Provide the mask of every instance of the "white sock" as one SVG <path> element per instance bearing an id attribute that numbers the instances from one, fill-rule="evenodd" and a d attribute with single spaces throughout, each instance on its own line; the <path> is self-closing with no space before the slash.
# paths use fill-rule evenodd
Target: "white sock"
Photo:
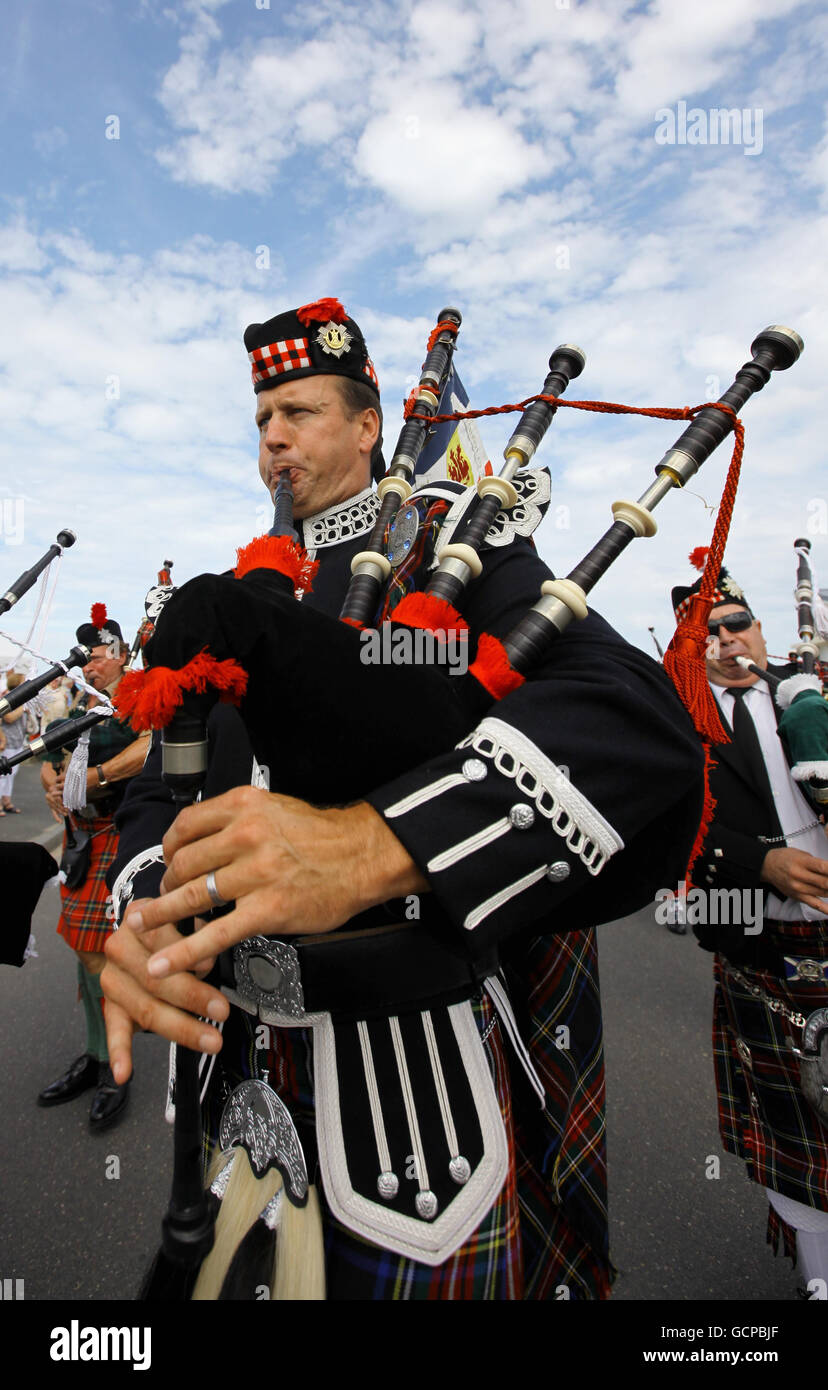
<path id="1" fill-rule="evenodd" d="M 766 1189 L 770 1204 L 784 1221 L 796 1230 L 797 1265 L 807 1285 L 814 1280 L 821 1280 L 828 1288 L 828 1212 L 811 1207 L 770 1189 Z"/>

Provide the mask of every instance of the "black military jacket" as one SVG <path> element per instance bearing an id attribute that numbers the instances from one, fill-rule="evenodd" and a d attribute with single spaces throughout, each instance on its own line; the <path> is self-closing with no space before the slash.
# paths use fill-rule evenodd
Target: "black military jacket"
<path id="1" fill-rule="evenodd" d="M 519 933 L 563 932 L 620 917 L 651 902 L 657 889 L 681 878 L 702 812 L 702 754 L 693 726 L 662 668 L 592 613 L 555 642 L 545 663 L 519 688 L 469 725 L 467 737 L 390 780 L 380 762 L 370 770 L 370 801 L 409 852 L 430 883 L 422 928 L 448 935 L 473 956 Z M 551 575 L 527 538 L 502 532 L 483 552 L 483 574 L 468 587 L 463 608 L 474 646 L 481 631 L 503 637 L 539 597 L 541 583 Z M 142 772 L 131 784 L 117 820 L 122 839 L 113 877 L 120 902 L 155 893 L 163 866 L 147 863 L 147 851 L 158 844 L 174 813 L 160 777 L 160 756 L 154 748 Z M 336 616 L 341 608 L 353 555 L 363 548 L 377 508 L 375 495 L 367 492 L 320 517 L 304 520 L 301 538 L 321 563 L 313 591 L 302 602 Z M 208 794 L 250 781 L 251 756 L 238 715 L 223 706 L 210 720 L 214 751 Z M 431 543 L 417 576 L 417 588 L 426 586 Z M 314 740 L 312 729 L 290 729 L 290 739 Z M 331 710 L 348 739 L 347 709 Z M 454 501 L 457 488 L 430 489 Z M 271 768 L 271 790 L 279 791 L 278 769 Z M 364 699 L 373 698 L 368 666 Z M 273 693 L 274 719 L 279 715 L 278 690 Z M 439 727 L 434 728 L 435 748 L 440 748 Z"/>

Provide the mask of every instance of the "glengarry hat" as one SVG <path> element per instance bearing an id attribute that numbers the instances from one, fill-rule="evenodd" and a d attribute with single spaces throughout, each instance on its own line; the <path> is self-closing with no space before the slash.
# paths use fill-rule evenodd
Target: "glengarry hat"
<path id="1" fill-rule="evenodd" d="M 379 383 L 360 328 L 336 298 L 325 298 L 293 310 L 286 311 L 261 324 L 251 324 L 245 329 L 244 340 L 251 363 L 254 389 L 257 394 L 289 380 L 320 375 L 343 376 L 367 385 L 379 396 Z"/>
<path id="2" fill-rule="evenodd" d="M 725 566 L 722 566 L 718 575 L 713 593 L 713 606 L 720 604 L 733 604 L 745 608 L 752 616 L 752 612 L 741 588 L 731 577 Z M 677 622 L 680 622 L 687 612 L 691 598 L 700 591 L 702 579 L 701 575 L 691 586 L 677 586 L 672 589 L 671 598 Z M 690 562 L 699 572 L 703 571 L 709 547 L 698 546 L 689 555 Z"/>
<path id="3" fill-rule="evenodd" d="M 76 640 L 90 649 L 102 645 L 108 645 L 115 639 L 124 642 L 120 624 L 108 617 L 105 603 L 94 603 L 91 609 L 91 621 L 80 625 L 76 631 Z"/>

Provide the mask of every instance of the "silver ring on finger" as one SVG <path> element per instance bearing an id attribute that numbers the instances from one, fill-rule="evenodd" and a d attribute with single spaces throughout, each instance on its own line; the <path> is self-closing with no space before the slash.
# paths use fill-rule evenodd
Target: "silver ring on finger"
<path id="1" fill-rule="evenodd" d="M 214 871 L 210 871 L 206 876 L 206 887 L 208 895 L 213 906 L 217 908 L 228 905 L 228 900 L 221 895 L 217 887 L 216 880 L 216 876 Z"/>

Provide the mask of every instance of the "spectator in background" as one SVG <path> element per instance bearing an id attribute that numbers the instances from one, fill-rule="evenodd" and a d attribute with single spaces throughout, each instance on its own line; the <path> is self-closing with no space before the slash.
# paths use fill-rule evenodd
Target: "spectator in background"
<path id="1" fill-rule="evenodd" d="M 26 704 L 3 716 L 6 756 L 18 752 L 24 745 L 26 734 L 26 716 L 30 704 Z M 12 804 L 11 795 L 17 769 L 16 765 L 7 775 L 0 777 L 0 816 L 11 814 L 19 814 L 19 809 Z M 15 690 L 25 679 L 20 672 L 10 670 L 7 674 L 7 691 Z"/>

